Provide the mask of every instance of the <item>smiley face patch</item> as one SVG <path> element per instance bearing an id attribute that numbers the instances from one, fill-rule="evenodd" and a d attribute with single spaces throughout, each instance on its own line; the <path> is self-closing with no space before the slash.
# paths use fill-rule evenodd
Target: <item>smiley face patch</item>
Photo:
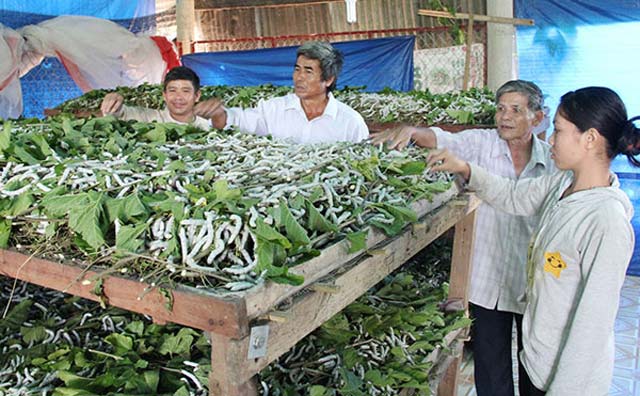
<path id="1" fill-rule="evenodd" d="M 559 278 L 562 271 L 568 267 L 565 262 L 562 258 L 559 252 L 545 252 L 544 255 L 545 262 L 544 267 L 544 271 L 550 273 L 557 278 Z"/>

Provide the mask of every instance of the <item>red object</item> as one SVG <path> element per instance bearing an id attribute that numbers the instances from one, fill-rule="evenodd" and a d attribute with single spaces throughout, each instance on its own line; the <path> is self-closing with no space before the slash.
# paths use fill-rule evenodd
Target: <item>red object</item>
<path id="1" fill-rule="evenodd" d="M 149 36 L 154 41 L 156 45 L 159 49 L 163 60 L 167 63 L 167 67 L 165 73 L 174 67 L 181 66 L 180 60 L 175 48 L 171 42 L 167 38 L 163 36 Z"/>
<path id="2" fill-rule="evenodd" d="M 91 84 L 87 81 L 80 70 L 77 65 L 59 51 L 56 50 L 55 52 L 57 56 L 62 63 L 64 67 L 68 73 L 80 89 L 85 93 L 92 90 Z"/>

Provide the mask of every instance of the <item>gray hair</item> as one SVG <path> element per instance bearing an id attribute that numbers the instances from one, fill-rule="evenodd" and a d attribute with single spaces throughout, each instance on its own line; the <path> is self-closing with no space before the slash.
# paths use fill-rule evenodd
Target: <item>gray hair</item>
<path id="1" fill-rule="evenodd" d="M 336 88 L 339 73 L 341 71 L 344 60 L 342 53 L 336 49 L 328 42 L 312 41 L 302 44 L 297 50 L 297 57 L 304 56 L 310 59 L 319 60 L 322 74 L 322 80 L 326 81 L 332 77 L 334 77 L 334 82 L 327 88 L 330 91 Z"/>
<path id="2" fill-rule="evenodd" d="M 543 94 L 540 88 L 535 83 L 524 80 L 511 80 L 502 85 L 496 92 L 496 101 L 497 103 L 503 94 L 514 92 L 524 95 L 527 99 L 528 104 L 527 105 L 528 109 L 533 112 L 542 111 L 544 103 Z"/>

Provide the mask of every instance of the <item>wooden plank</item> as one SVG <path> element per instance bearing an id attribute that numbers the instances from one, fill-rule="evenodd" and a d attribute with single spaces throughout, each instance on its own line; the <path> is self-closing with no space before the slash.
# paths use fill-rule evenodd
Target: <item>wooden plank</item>
<path id="1" fill-rule="evenodd" d="M 471 272 L 471 267 L 475 227 L 476 211 L 470 213 L 462 220 L 456 224 L 451 267 L 449 291 L 449 300 L 455 299 L 463 301 L 463 305 L 466 311 L 468 304 L 468 289 Z M 462 356 L 462 347 L 461 345 L 456 357 L 452 360 L 443 377 L 438 387 L 438 396 L 453 396 L 457 395 L 457 389 L 459 373 L 459 368 Z M 474 196 L 475 201 L 480 201 Z"/>
<path id="2" fill-rule="evenodd" d="M 247 315 L 251 320 L 267 313 L 270 309 L 296 292 L 330 273 L 348 261 L 352 260 L 362 254 L 361 252 L 351 254 L 347 253 L 349 244 L 348 240 L 342 240 L 322 250 L 321 255 L 291 269 L 291 272 L 304 277 L 304 283 L 299 286 L 284 285 L 268 282 L 248 291 L 245 298 Z M 454 185 L 448 192 L 436 195 L 432 203 L 424 200 L 417 203 L 412 207 L 421 216 L 432 211 L 442 205 L 458 192 L 457 186 Z M 371 248 L 384 240 L 388 238 L 383 232 L 370 228 L 367 240 L 367 247 Z"/>
<path id="3" fill-rule="evenodd" d="M 534 25 L 534 20 L 530 19 L 501 17 L 482 15 L 474 14 L 472 18 L 476 21 L 505 24 L 532 26 Z M 466 13 L 458 13 L 452 14 L 447 11 L 441 11 L 421 9 L 417 13 L 422 16 L 427 16 L 451 19 L 470 19 L 470 14 Z"/>
<path id="4" fill-rule="evenodd" d="M 156 290 L 144 291 L 149 285 L 138 281 L 112 276 L 104 277 L 103 290 L 109 304 L 131 311 L 152 316 L 155 322 L 172 322 L 208 331 L 217 332 L 232 337 L 241 337 L 246 334 L 248 323 L 243 305 L 238 297 L 220 298 L 177 290 L 173 291 L 173 307 L 171 311 L 165 308 L 165 298 Z M 0 249 L 0 274 L 42 286 L 65 292 L 95 301 L 99 301 L 99 297 L 91 292 L 96 282 L 83 282 L 83 280 L 95 280 L 100 274 L 91 270 L 83 273 L 83 268 L 73 264 L 59 263 L 28 256 L 14 251 Z"/>
<path id="5" fill-rule="evenodd" d="M 382 253 L 362 259 L 347 269 L 340 268 L 346 272 L 335 276 L 336 291 L 331 293 L 309 292 L 298 298 L 287 312 L 291 319 L 283 322 L 270 322 L 267 355 L 259 359 L 247 360 L 249 345 L 249 336 L 239 340 L 226 339 L 220 343 L 225 349 L 219 357 L 226 355 L 238 356 L 240 360 L 231 362 L 237 368 L 227 370 L 225 374 L 230 382 L 236 384 L 244 383 L 263 368 L 286 352 L 296 343 L 344 308 L 430 243 L 474 209 L 477 201 L 465 196 L 466 200 L 453 201 L 424 217 L 419 226 L 415 226 L 401 235 L 392 239 L 386 239 L 382 245 L 375 248 Z M 218 348 L 213 344 L 214 351 Z"/>
<path id="6" fill-rule="evenodd" d="M 471 275 L 471 264 L 473 247 L 476 213 L 475 211 L 470 213 L 461 221 L 456 224 L 452 256 L 452 265 L 450 277 L 449 296 L 450 299 L 462 299 L 465 310 L 468 305 L 468 286 Z M 479 199 L 473 195 L 472 199 L 478 201 L 476 205 L 479 205 Z"/>
<path id="7" fill-rule="evenodd" d="M 421 124 L 415 126 L 426 127 L 438 127 L 446 131 L 451 132 L 459 132 L 468 129 L 494 129 L 497 127 L 494 125 L 478 125 L 456 124 L 445 124 L 427 125 Z M 410 125 L 404 122 L 397 122 L 379 123 L 367 122 L 368 129 L 371 133 L 384 131 L 384 130 L 401 126 Z"/>

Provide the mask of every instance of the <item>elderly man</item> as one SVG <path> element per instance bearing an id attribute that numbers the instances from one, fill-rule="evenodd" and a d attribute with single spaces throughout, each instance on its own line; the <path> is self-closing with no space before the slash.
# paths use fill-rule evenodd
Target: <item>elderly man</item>
<path id="1" fill-rule="evenodd" d="M 266 100 L 261 100 L 255 108 L 246 109 L 236 108 L 226 108 L 219 102 L 215 104 L 211 102 L 196 105 L 196 113 L 206 118 L 210 118 L 214 127 L 223 128 L 234 126 L 245 132 L 261 135 L 270 135 L 279 139 L 289 139 L 297 143 L 306 144 L 343 141 L 358 142 L 368 138 L 368 129 L 361 115 L 345 104 L 335 99 L 331 92 L 335 87 L 343 62 L 343 55 L 328 43 L 322 42 L 307 42 L 298 48 L 293 74 L 294 93 Z"/>
<path id="2" fill-rule="evenodd" d="M 188 67 L 179 66 L 171 69 L 165 76 L 163 84 L 163 96 L 166 106 L 163 110 L 158 110 L 124 105 L 124 98 L 119 93 L 113 92 L 106 95 L 101 104 L 101 111 L 103 115 L 113 115 L 117 118 L 125 120 L 135 120 L 147 122 L 157 121 L 162 122 L 171 122 L 179 124 L 189 124 L 208 131 L 211 127 L 211 121 L 198 116 L 194 112 L 195 103 L 200 99 L 200 80 L 197 74 Z"/>
<path id="3" fill-rule="evenodd" d="M 522 315 L 524 311 L 524 295 L 526 287 L 526 257 L 529 240 L 539 219 L 535 217 L 512 216 L 483 203 L 477 211 L 470 293 L 470 311 L 473 319 L 472 336 L 476 391 L 479 396 L 514 396 L 514 389 L 512 367 L 512 328 L 515 319 L 517 331 L 518 350 L 522 350 Z M 495 174 L 514 179 L 533 178 L 556 170 L 550 155 L 549 145 L 537 138 L 533 132 L 544 118 L 542 92 L 533 82 L 514 80 L 501 85 L 496 94 L 496 129 L 474 129 L 455 134 L 445 132 L 438 128 L 418 128 L 405 126 L 375 134 L 372 143 L 386 142 L 390 148 L 402 148 L 412 141 L 419 146 L 431 148 L 446 148 L 464 160 L 475 163 Z M 524 370 L 519 363 L 519 371 Z"/>

